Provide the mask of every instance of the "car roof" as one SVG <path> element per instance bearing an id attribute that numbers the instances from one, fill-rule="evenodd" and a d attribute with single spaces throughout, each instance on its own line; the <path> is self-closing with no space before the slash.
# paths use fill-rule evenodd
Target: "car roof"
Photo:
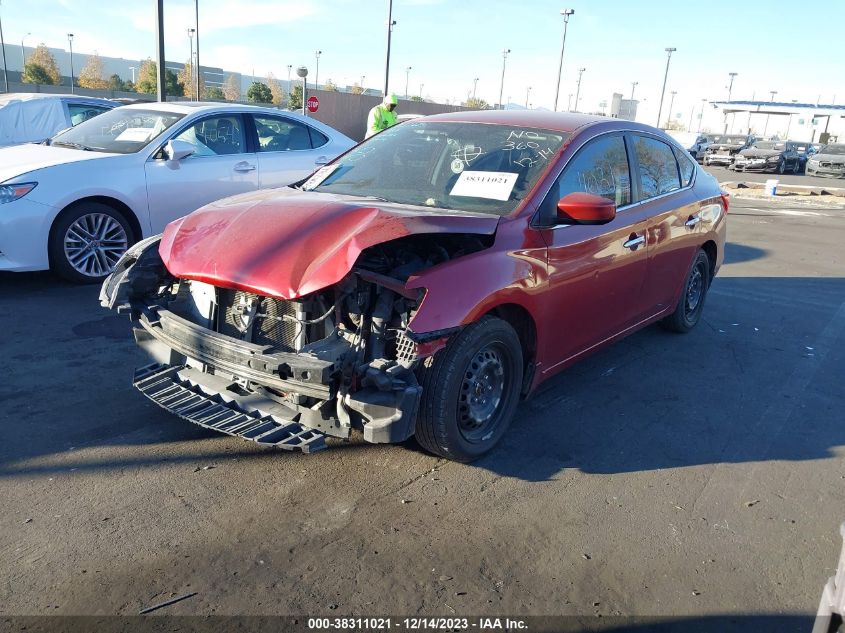
<path id="1" fill-rule="evenodd" d="M 601 116 L 576 113 L 568 113 L 534 110 L 485 110 L 483 111 L 462 111 L 432 115 L 426 118 L 430 120 L 454 122 L 473 122 L 526 127 L 533 127 L 569 133 L 592 123 L 614 121 L 619 120 Z"/>
<path id="2" fill-rule="evenodd" d="M 262 112 L 285 112 L 290 114 L 290 112 L 279 110 L 275 108 L 244 104 L 219 102 L 196 102 L 182 101 L 166 102 L 148 101 L 150 102 L 136 103 L 123 106 L 123 108 L 138 109 L 150 109 L 187 114 L 198 111 L 213 110 L 219 111 L 224 110 L 240 111 L 251 110 Z"/>

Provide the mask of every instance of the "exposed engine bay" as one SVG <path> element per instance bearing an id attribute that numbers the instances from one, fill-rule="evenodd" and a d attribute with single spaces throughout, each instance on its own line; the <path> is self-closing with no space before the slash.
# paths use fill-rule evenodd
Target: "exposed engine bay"
<path id="1" fill-rule="evenodd" d="M 275 426 L 253 427 L 262 432 L 254 437 L 230 429 L 239 427 L 233 417 L 231 427 L 219 428 L 198 420 L 194 410 L 177 409 L 163 395 L 154 397 L 142 386 L 152 384 L 151 376 L 159 376 L 162 387 L 157 393 L 183 393 L 181 400 L 209 413 L 225 405 L 260 421 L 269 416 L 321 434 L 344 438 L 358 428 L 369 442 L 401 442 L 412 435 L 421 389 L 416 373 L 421 362 L 444 346 L 451 332 L 415 333 L 409 327 L 425 291 L 405 289 L 406 280 L 426 269 L 488 247 L 494 236 L 467 234 L 424 234 L 407 236 L 362 250 L 352 270 L 338 283 L 293 300 L 278 298 L 171 276 L 158 253 L 159 237 L 147 239 L 129 250 L 102 287 L 101 305 L 131 314 L 136 341 L 157 363 L 136 372 L 136 386 L 157 403 L 191 421 L 250 439 L 273 435 Z M 165 390 L 164 375 L 174 383 Z"/>

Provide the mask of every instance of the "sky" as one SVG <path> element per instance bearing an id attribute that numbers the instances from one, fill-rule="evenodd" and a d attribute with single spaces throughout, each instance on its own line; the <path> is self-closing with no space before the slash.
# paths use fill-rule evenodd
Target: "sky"
<path id="1" fill-rule="evenodd" d="M 671 59 L 664 106 L 664 120 L 674 91 L 673 116 L 686 124 L 699 113 L 703 100 L 726 99 L 729 72 L 736 72 L 732 99 L 771 99 L 770 91 L 777 90 L 776 100 L 830 103 L 845 103 L 845 40 L 835 33 L 845 21 L 845 0 L 821 0 L 810 4 L 783 0 L 709 0 L 705 2 L 647 0 L 393 0 L 394 27 L 390 63 L 390 91 L 404 97 L 408 65 L 408 92 L 443 102 L 464 101 L 477 81 L 477 96 L 491 103 L 498 102 L 503 66 L 502 49 L 512 49 L 506 60 L 503 100 L 553 109 L 563 28 L 562 7 L 576 10 L 569 23 L 558 109 L 564 109 L 577 91 L 578 69 L 583 68 L 579 106 L 582 111 L 599 111 L 602 100 L 609 103 L 615 91 L 630 97 L 633 82 L 638 82 L 634 97 L 641 100 L 637 120 L 655 125 L 669 46 L 677 48 Z M 309 80 L 315 78 L 315 50 L 321 50 L 318 79 L 346 86 L 364 78 L 365 87 L 382 89 L 384 81 L 388 0 L 199 0 L 201 63 L 265 77 L 268 71 L 285 80 L 288 65 L 309 67 Z M 75 51 L 135 59 L 155 57 L 154 0 L 0 0 L 0 13 L 6 43 L 17 43 L 29 32 L 25 43 L 67 48 L 67 33 L 73 31 Z M 164 0 L 166 59 L 187 61 L 189 45 L 186 29 L 194 25 L 194 0 Z M 708 104 L 704 109 L 703 125 L 717 127 L 721 116 Z"/>

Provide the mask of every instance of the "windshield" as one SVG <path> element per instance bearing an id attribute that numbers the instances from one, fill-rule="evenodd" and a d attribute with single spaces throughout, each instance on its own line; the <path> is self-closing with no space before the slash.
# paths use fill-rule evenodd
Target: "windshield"
<path id="1" fill-rule="evenodd" d="M 184 116 L 183 114 L 150 110 L 117 108 L 81 123 L 53 137 L 51 141 L 52 145 L 73 147 L 85 150 L 126 154 L 139 151 Z"/>
<path id="2" fill-rule="evenodd" d="M 754 148 L 764 150 L 774 150 L 781 151 L 785 148 L 785 144 L 781 142 L 755 142 L 753 145 Z"/>
<path id="3" fill-rule="evenodd" d="M 747 138 L 746 136 L 730 135 L 718 135 L 713 137 L 713 143 L 718 144 L 741 145 L 746 143 Z"/>
<path id="4" fill-rule="evenodd" d="M 845 154 L 845 144 L 831 144 L 825 146 L 820 149 L 818 153 L 821 154 L 842 155 Z"/>
<path id="5" fill-rule="evenodd" d="M 397 203 L 505 215 L 513 211 L 534 186 L 540 176 L 559 151 L 568 134 L 539 129 L 475 123 L 450 123 L 412 121 L 388 129 L 355 148 L 335 163 L 320 170 L 304 184 L 303 189 L 357 196 L 374 197 Z"/>

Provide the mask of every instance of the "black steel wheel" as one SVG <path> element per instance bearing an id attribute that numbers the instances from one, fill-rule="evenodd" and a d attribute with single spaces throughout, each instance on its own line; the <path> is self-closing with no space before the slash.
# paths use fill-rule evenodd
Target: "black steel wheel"
<path id="1" fill-rule="evenodd" d="M 686 333 L 695 327 L 700 320 L 710 283 L 710 264 L 709 257 L 703 250 L 699 250 L 694 259 L 685 281 L 683 292 L 673 313 L 660 322 L 667 329 L 681 333 Z"/>
<path id="2" fill-rule="evenodd" d="M 519 400 L 523 371 L 523 357 L 518 335 L 506 321 L 490 316 L 486 316 L 467 326 L 449 342 L 447 346 L 420 368 L 420 379 L 423 389 L 415 433 L 416 439 L 426 450 L 446 458 L 463 462 L 475 460 L 491 450 L 504 434 L 511 421 Z"/>

